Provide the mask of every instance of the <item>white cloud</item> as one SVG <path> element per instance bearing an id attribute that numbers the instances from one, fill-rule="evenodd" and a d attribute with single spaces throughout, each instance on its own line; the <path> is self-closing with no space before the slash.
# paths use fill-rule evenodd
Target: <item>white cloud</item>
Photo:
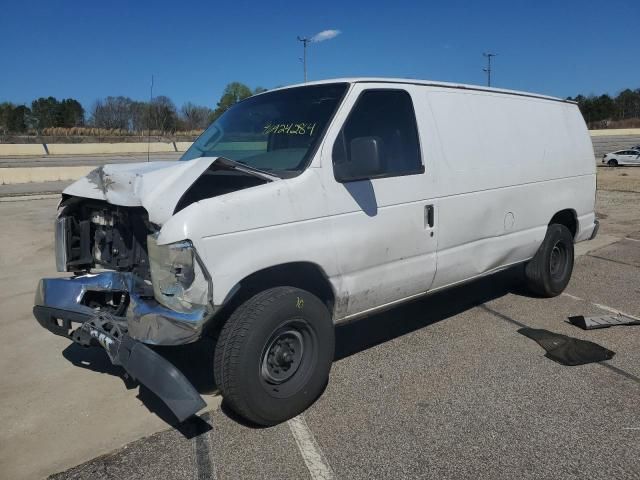
<path id="1" fill-rule="evenodd" d="M 332 29 L 328 29 L 330 30 L 325 30 L 318 33 L 311 38 L 312 43 L 313 42 L 321 42 L 323 41 L 332 39 L 339 35 L 341 32 L 338 30 Z"/>

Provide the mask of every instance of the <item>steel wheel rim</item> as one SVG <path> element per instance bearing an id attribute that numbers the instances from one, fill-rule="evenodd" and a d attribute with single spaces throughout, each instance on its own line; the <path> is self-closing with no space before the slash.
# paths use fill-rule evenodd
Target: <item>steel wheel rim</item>
<path id="1" fill-rule="evenodd" d="M 568 254 L 566 246 L 562 242 L 558 242 L 553 246 L 549 260 L 550 272 L 552 278 L 557 280 L 563 277 L 567 266 L 567 262 Z"/>
<path id="2" fill-rule="evenodd" d="M 263 380 L 273 385 L 279 385 L 285 382 L 295 375 L 301 365 L 304 355 L 304 339 L 302 333 L 294 328 L 286 328 L 278 331 L 272 338 L 265 349 L 262 357 L 261 368 L 261 373 Z"/>
<path id="3" fill-rule="evenodd" d="M 276 398 L 288 398 L 294 395 L 304 387 L 314 372 L 317 364 L 319 348 L 317 335 L 315 329 L 306 319 L 299 317 L 294 317 L 283 321 L 277 326 L 264 344 L 261 355 L 258 360 L 257 371 L 259 382 L 269 395 Z M 278 338 L 290 336 L 291 339 L 295 338 L 301 346 L 299 353 L 299 362 L 294 358 L 285 375 L 274 375 L 268 370 L 269 353 L 276 343 Z"/>

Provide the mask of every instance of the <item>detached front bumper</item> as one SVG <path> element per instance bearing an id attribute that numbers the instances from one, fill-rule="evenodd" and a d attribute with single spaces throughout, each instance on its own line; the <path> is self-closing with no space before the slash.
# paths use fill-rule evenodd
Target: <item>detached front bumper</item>
<path id="1" fill-rule="evenodd" d="M 84 323 L 97 312 L 88 305 L 85 297 L 88 292 L 125 293 L 128 298 L 128 305 L 126 309 L 126 316 L 129 337 L 141 342 L 154 345 L 179 345 L 193 342 L 201 337 L 204 326 L 212 313 L 212 309 L 205 307 L 198 308 L 190 313 L 179 313 L 162 306 L 152 298 L 141 296 L 138 280 L 131 274 L 112 271 L 65 278 L 48 278 L 40 280 L 36 293 L 33 312 L 36 318 L 41 325 L 55 334 L 70 337 L 71 323 Z"/>
<path id="2" fill-rule="evenodd" d="M 199 338 L 208 315 L 205 310 L 188 315 L 173 312 L 156 303 L 153 299 L 142 298 L 136 291 L 135 280 L 131 274 L 112 272 L 99 273 L 67 278 L 42 279 L 37 289 L 33 311 L 38 323 L 56 335 L 64 336 L 83 346 L 102 346 L 113 364 L 121 366 L 132 376 L 162 399 L 179 421 L 183 421 L 204 407 L 205 403 L 188 379 L 166 359 L 144 344 L 173 345 L 188 343 Z M 96 311 L 85 302 L 88 292 L 127 293 L 126 316 L 116 316 L 104 311 Z"/>

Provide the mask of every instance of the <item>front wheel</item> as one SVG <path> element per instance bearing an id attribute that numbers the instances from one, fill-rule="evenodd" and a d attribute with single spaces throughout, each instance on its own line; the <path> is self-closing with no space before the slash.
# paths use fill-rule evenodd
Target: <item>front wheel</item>
<path id="1" fill-rule="evenodd" d="M 545 297 L 555 297 L 564 291 L 571 277 L 574 261 L 574 249 L 573 236 L 566 226 L 559 224 L 551 224 L 548 228 L 543 242 L 536 254 L 528 263 L 525 268 L 525 276 L 529 289 L 536 294 Z"/>
<path id="2" fill-rule="evenodd" d="M 607 165 L 610 167 L 617 167 L 618 165 L 618 164 L 617 160 L 612 159 L 608 161 Z"/>
<path id="3" fill-rule="evenodd" d="M 268 426 L 277 424 L 294 417 L 309 407 L 321 394 L 327 382 L 334 355 L 334 328 L 328 309 L 317 297 L 306 291 L 291 287 L 275 287 L 257 294 L 238 307 L 222 328 L 216 347 L 214 365 L 214 377 L 224 399 L 236 413 L 255 424 Z"/>

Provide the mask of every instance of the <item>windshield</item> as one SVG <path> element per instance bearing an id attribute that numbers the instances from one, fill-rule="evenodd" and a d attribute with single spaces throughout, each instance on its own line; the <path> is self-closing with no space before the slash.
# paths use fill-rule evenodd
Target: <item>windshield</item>
<path id="1" fill-rule="evenodd" d="M 230 108 L 207 129 L 182 156 L 180 160 L 189 160 L 200 157 L 223 157 L 275 175 L 286 176 L 300 172 L 306 167 L 308 161 L 347 88 L 347 84 L 341 83 L 299 87 L 265 93 L 242 101 Z"/>

